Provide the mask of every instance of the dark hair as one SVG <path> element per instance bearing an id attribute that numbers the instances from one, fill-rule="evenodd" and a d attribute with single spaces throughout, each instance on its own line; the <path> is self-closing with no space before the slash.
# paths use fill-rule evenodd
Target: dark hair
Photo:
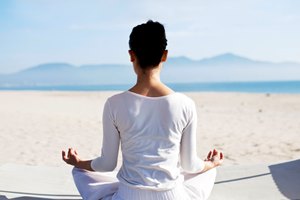
<path id="1" fill-rule="evenodd" d="M 130 35 L 129 45 L 130 49 L 134 52 L 137 58 L 139 64 L 141 68 L 145 69 L 153 66 L 157 66 L 160 62 L 163 54 L 166 49 L 167 41 L 164 26 L 158 22 L 154 22 L 150 19 L 148 22 L 134 27 Z"/>

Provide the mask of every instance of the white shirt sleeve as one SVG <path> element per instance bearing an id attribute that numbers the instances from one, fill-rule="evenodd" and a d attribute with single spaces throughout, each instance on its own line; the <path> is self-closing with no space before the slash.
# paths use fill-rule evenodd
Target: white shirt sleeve
<path id="1" fill-rule="evenodd" d="M 120 137 L 119 132 L 117 128 L 114 124 L 114 121 L 111 112 L 109 101 L 106 101 L 104 108 L 103 115 L 103 140 L 102 145 L 101 156 L 98 157 L 92 160 L 91 165 L 92 169 L 96 171 L 101 171 L 101 172 L 114 170 L 117 164 L 120 139 Z"/>
<path id="2" fill-rule="evenodd" d="M 193 108 L 191 111 L 190 115 L 190 119 L 187 126 L 184 129 L 183 134 L 181 139 L 180 152 L 180 160 L 181 166 L 185 172 L 192 173 L 198 173 L 200 172 L 204 169 L 205 165 L 204 161 L 197 156 L 196 143 L 197 142 L 196 138 L 197 118 L 197 114 L 194 102 L 193 104 Z"/>

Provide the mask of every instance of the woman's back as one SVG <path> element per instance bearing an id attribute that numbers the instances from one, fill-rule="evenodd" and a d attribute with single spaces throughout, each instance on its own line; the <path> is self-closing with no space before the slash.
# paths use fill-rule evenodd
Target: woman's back
<path id="1" fill-rule="evenodd" d="M 180 174 L 178 166 L 179 158 L 181 137 L 184 129 L 190 121 L 193 110 L 193 103 L 189 98 L 182 94 L 178 93 L 172 93 L 168 95 L 159 97 L 150 97 L 144 96 L 128 91 L 111 97 L 108 101 L 110 114 L 114 123 L 120 134 L 123 159 L 122 167 L 118 175 L 119 180 L 123 183 L 132 186 L 150 188 L 157 190 L 164 190 L 173 188 L 177 181 L 180 181 Z"/>

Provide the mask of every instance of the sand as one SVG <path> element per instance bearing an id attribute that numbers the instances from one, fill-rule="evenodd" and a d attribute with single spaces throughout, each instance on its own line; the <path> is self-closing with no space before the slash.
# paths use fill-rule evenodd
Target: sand
<path id="1" fill-rule="evenodd" d="M 34 91 L 0 91 L 0 139 L 1 143 L 0 160 L 0 165 L 7 163 L 46 166 L 62 166 L 66 164 L 61 160 L 61 150 L 74 146 L 83 159 L 90 159 L 98 155 L 101 149 L 102 133 L 102 112 L 104 104 L 107 98 L 117 92 L 80 92 Z M 203 158 L 212 147 L 223 151 L 226 159 L 223 165 L 242 165 L 246 164 L 271 163 L 300 158 L 300 94 L 257 94 L 235 93 L 184 93 L 196 101 L 198 117 L 198 155 Z"/>

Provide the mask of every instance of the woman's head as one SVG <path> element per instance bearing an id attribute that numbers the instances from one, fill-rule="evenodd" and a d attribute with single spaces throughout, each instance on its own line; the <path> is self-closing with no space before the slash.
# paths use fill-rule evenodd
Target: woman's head
<path id="1" fill-rule="evenodd" d="M 139 66 L 144 69 L 150 68 L 158 65 L 161 61 L 163 55 L 166 49 L 167 41 L 164 26 L 158 22 L 154 22 L 150 19 L 148 22 L 134 27 L 130 35 L 129 46 L 134 53 L 137 59 Z"/>

